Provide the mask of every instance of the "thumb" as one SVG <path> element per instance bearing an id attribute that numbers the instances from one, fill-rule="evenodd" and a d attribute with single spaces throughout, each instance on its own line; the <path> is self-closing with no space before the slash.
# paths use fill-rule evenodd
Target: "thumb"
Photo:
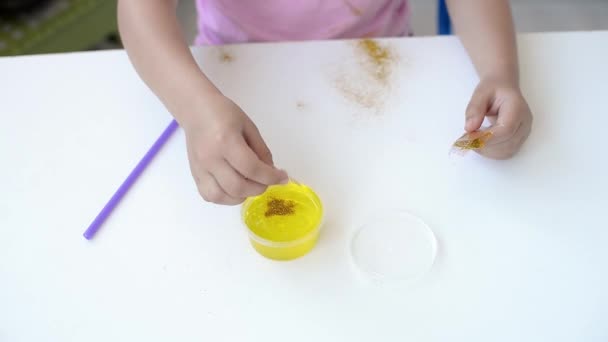
<path id="1" fill-rule="evenodd" d="M 268 147 L 264 141 L 258 129 L 252 121 L 247 120 L 244 127 L 244 137 L 247 143 L 257 156 L 260 160 L 269 165 L 274 166 L 273 159 L 272 155 Z"/>
<path id="2" fill-rule="evenodd" d="M 466 121 L 465 124 L 465 130 L 468 132 L 472 132 L 478 130 L 481 126 L 485 117 L 487 112 L 491 105 L 492 96 L 492 92 L 478 87 L 474 92 L 468 105 L 465 114 Z"/>

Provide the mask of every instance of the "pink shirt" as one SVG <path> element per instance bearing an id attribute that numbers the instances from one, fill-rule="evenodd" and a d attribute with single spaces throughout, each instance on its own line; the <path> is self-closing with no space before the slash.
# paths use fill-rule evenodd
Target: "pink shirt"
<path id="1" fill-rule="evenodd" d="M 202 45 L 212 45 L 247 42 L 299 40 L 319 40 L 323 39 L 400 36 L 409 34 L 409 8 L 407 0 L 197 0 L 199 33 L 195 43 Z"/>

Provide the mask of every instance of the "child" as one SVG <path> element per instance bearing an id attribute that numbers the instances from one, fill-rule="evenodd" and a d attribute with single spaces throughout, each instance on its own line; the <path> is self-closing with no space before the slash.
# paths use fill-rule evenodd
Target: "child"
<path id="1" fill-rule="evenodd" d="M 197 66 L 183 38 L 175 15 L 177 0 L 120 0 L 118 7 L 118 18 L 121 35 L 129 56 L 139 74 L 185 130 L 191 171 L 201 195 L 205 200 L 220 204 L 237 205 L 247 197 L 260 194 L 270 185 L 288 182 L 287 173 L 274 167 L 271 154 L 255 125 L 238 106 L 218 91 Z M 266 41 L 398 36 L 408 36 L 409 5 L 406 0 L 196 0 L 199 17 L 198 44 L 215 44 Z M 471 132 L 479 129 L 486 115 L 493 124 L 493 137 L 480 153 L 490 158 L 505 159 L 515 154 L 526 139 L 531 129 L 532 115 L 520 91 L 515 36 L 508 0 L 448 0 L 449 11 L 456 31 L 474 64 L 480 79 L 466 110 L 465 130 Z"/>

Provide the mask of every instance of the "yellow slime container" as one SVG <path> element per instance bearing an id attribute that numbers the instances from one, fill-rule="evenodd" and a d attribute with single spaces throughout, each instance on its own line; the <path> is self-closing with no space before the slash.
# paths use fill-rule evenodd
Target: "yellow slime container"
<path id="1" fill-rule="evenodd" d="M 291 260 L 307 254 L 315 245 L 319 235 L 323 214 L 323 210 L 321 202 L 317 195 L 307 186 L 292 181 L 287 184 L 271 186 L 261 195 L 248 198 L 243 205 L 242 210 L 243 220 L 249 231 L 250 242 L 257 252 L 268 258 L 276 260 Z"/>

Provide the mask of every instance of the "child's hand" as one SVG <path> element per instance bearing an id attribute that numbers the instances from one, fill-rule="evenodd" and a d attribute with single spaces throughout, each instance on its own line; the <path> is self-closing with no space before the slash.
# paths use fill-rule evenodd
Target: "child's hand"
<path id="1" fill-rule="evenodd" d="M 476 151 L 480 154 L 493 159 L 507 159 L 513 156 L 520 148 L 530 133 L 532 122 L 531 112 L 518 87 L 508 82 L 487 79 L 480 82 L 474 92 L 466 111 L 465 131 L 470 132 L 478 130 L 487 115 L 492 125 L 490 129 L 493 135 L 484 148 Z"/>
<path id="2" fill-rule="evenodd" d="M 222 204 L 235 205 L 241 203 L 247 197 L 261 194 L 270 185 L 288 182 L 288 176 L 285 171 L 274 168 L 271 154 L 255 125 L 237 105 L 227 98 L 219 94 L 206 97 L 203 105 L 196 109 L 201 112 L 191 116 L 189 121 L 184 124 L 186 134 L 188 155 L 191 171 L 201 195 L 206 201 Z"/>

